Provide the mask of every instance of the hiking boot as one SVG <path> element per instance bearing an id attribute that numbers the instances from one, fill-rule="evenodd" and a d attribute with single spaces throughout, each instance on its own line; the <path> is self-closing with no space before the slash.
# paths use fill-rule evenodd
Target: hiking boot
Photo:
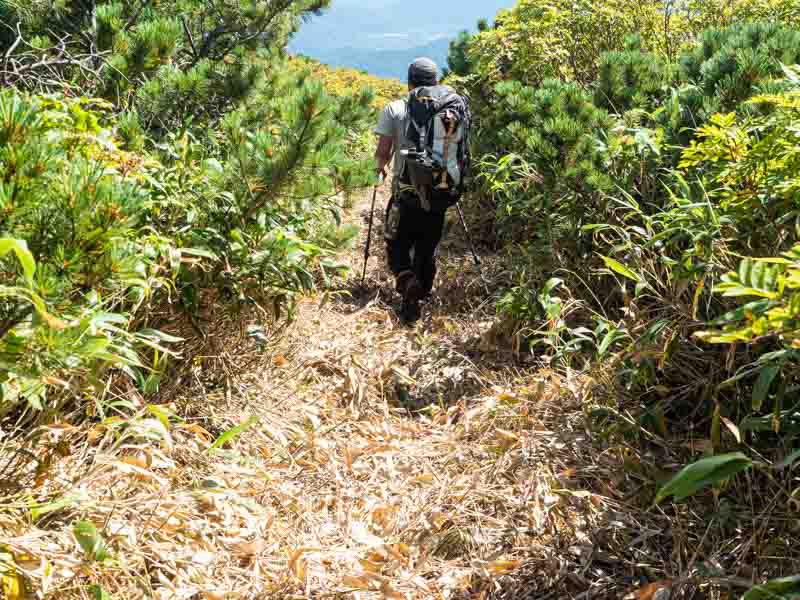
<path id="1" fill-rule="evenodd" d="M 421 310 L 420 303 L 403 299 L 401 306 L 399 315 L 402 322 L 409 325 L 417 322 L 421 316 Z"/>
<path id="2" fill-rule="evenodd" d="M 420 318 L 421 314 L 420 304 L 425 293 L 421 285 L 415 276 L 407 272 L 398 277 L 398 290 L 402 296 L 402 302 L 400 312 L 401 320 L 409 324 L 416 322 Z"/>

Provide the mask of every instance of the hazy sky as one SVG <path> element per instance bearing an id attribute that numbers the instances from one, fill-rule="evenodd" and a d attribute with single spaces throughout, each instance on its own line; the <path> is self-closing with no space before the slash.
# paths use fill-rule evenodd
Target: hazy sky
<path id="1" fill-rule="evenodd" d="M 420 55 L 429 56 L 441 64 L 446 64 L 449 40 L 465 29 L 475 30 L 479 19 L 492 20 L 500 9 L 513 6 L 516 0 L 333 0 L 331 8 L 302 26 L 289 45 L 290 51 L 307 55 L 332 65 L 361 68 L 381 76 L 404 78 L 409 61 Z"/>
<path id="2" fill-rule="evenodd" d="M 516 0 L 333 0 L 331 7 L 322 16 L 313 18 L 310 22 L 302 26 L 292 45 L 294 48 L 309 49 L 355 47 L 381 49 L 381 39 L 398 41 L 387 46 L 397 49 L 400 40 L 405 37 L 410 45 L 422 45 L 437 38 L 453 36 L 463 29 L 475 29 L 478 20 L 484 18 L 491 21 L 499 10 L 513 6 Z"/>

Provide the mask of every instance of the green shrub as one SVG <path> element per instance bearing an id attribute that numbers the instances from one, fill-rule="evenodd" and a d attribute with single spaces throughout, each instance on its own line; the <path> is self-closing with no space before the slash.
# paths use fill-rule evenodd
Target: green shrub
<path id="1" fill-rule="evenodd" d="M 676 89 L 658 117 L 658 123 L 667 130 L 670 140 L 684 147 L 690 142 L 693 131 L 705 123 L 715 113 L 747 110 L 746 100 L 756 94 L 768 91 L 776 91 L 774 79 L 783 77 L 782 66 L 800 63 L 800 32 L 777 23 L 737 24 L 724 29 L 714 29 L 704 32 L 695 48 L 681 56 L 680 65 L 684 85 Z"/>
<path id="2" fill-rule="evenodd" d="M 601 56 L 595 88 L 594 100 L 596 105 L 620 116 L 633 109 L 653 110 L 664 95 L 671 78 L 669 65 L 658 55 L 642 51 L 640 38 L 634 38 L 629 41 L 627 48 L 623 51 L 605 53 Z"/>
<path id="3" fill-rule="evenodd" d="M 130 112 L 117 119 L 104 101 L 28 97 L 8 89 L 0 94 L 0 235 L 17 255 L 5 253 L 0 311 L 0 351 L 1 417 L 24 402 L 37 409 L 52 407 L 55 398 L 93 396 L 108 370 L 123 371 L 146 394 L 157 390 L 149 365 L 166 366 L 163 358 L 177 340 L 142 326 L 145 307 L 161 306 L 166 317 L 188 310 L 196 323 L 203 296 L 209 294 L 218 302 L 218 311 L 256 305 L 275 318 L 285 318 L 295 295 L 314 286 L 316 275 L 339 269 L 332 255 L 347 238 L 334 223 L 338 217 L 337 196 L 368 184 L 372 178 L 370 162 L 350 155 L 348 148 L 352 136 L 363 129 L 371 112 L 369 92 L 335 99 L 302 73 L 287 71 L 262 90 L 252 104 L 226 116 L 223 130 L 208 138 L 198 138 L 189 132 L 167 134 L 158 156 L 121 151 L 115 129 L 129 149 L 143 146 L 138 116 Z M 19 255 L 35 267 L 35 278 L 20 269 Z"/>
<path id="4" fill-rule="evenodd" d="M 2 2 L 3 18 L 10 31 L 20 30 L 22 41 L 15 43 L 16 36 L 3 33 L 0 39 L 0 53 L 24 68 L 8 71 L 5 82 L 32 90 L 60 91 L 70 89 L 87 96 L 101 96 L 114 102 L 118 107 L 140 113 L 140 120 L 152 135 L 164 136 L 170 131 L 187 126 L 202 126 L 215 121 L 254 91 L 265 72 L 283 66 L 279 60 L 271 65 L 264 55 L 255 60 L 253 53 L 260 49 L 276 54 L 282 52 L 290 34 L 304 16 L 325 6 L 320 0 L 295 0 L 291 2 L 240 2 L 212 3 L 201 0 L 165 0 L 153 5 L 113 0 L 51 2 L 36 0 L 32 2 Z M 70 53 L 67 61 L 64 56 L 65 46 Z"/>
<path id="5" fill-rule="evenodd" d="M 88 101 L 33 100 L 5 90 L 0 97 L 0 226 L 6 239 L 22 239 L 37 270 L 25 285 L 13 260 L 6 258 L 2 273 L 5 290 L 27 287 L 29 295 L 4 294 L 0 309 L 0 350 L 2 354 L 0 414 L 6 414 L 22 401 L 35 408 L 44 408 L 50 391 L 77 385 L 76 393 L 102 371 L 103 365 L 133 369 L 142 368 L 137 349 L 158 346 L 161 336 L 154 332 L 128 333 L 133 314 L 175 274 L 167 257 L 173 254 L 180 260 L 181 253 L 166 238 L 154 232 L 140 230 L 148 196 L 121 173 L 130 157 L 116 148 L 109 131 L 99 125 L 103 117 Z"/>
<path id="6" fill-rule="evenodd" d="M 603 154 L 599 151 L 597 138 L 608 132 L 611 122 L 606 112 L 593 105 L 587 93 L 576 84 L 548 80 L 538 89 L 524 86 L 517 82 L 498 84 L 496 91 L 497 99 L 496 112 L 482 121 L 481 144 L 486 144 L 506 157 L 492 164 L 484 163 L 485 179 L 490 183 L 489 188 L 502 193 L 498 197 L 500 212 L 515 213 L 521 208 L 526 212 L 528 202 L 547 215 L 556 204 L 559 213 L 569 217 L 573 225 L 578 225 L 602 191 L 612 185 L 605 172 Z M 522 165 L 521 171 L 514 165 Z M 525 171 L 527 176 L 519 177 Z"/>

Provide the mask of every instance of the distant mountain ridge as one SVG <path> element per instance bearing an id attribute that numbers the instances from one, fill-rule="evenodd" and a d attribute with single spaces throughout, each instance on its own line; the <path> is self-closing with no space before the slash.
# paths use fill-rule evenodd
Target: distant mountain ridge
<path id="1" fill-rule="evenodd" d="M 312 56 L 318 61 L 336 67 L 349 67 L 363 70 L 375 76 L 384 78 L 405 80 L 408 64 L 417 57 L 424 56 L 431 58 L 442 68 L 446 66 L 449 47 L 449 38 L 442 38 L 425 45 L 406 49 L 372 50 L 352 47 L 318 51 Z"/>
<path id="2" fill-rule="evenodd" d="M 460 30 L 474 29 L 478 20 L 484 18 L 491 21 L 499 10 L 513 6 L 515 0 L 334 0 L 332 8 L 303 26 L 290 42 L 289 51 L 311 57 L 330 65 L 359 68 L 381 77 L 405 79 L 408 62 L 419 56 L 429 56 L 445 67 L 450 42 Z"/>

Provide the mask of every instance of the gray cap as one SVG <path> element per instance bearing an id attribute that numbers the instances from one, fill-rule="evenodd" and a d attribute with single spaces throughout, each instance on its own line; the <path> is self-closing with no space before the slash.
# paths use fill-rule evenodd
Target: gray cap
<path id="1" fill-rule="evenodd" d="M 408 74 L 408 82 L 413 85 L 422 86 L 430 86 L 438 84 L 438 66 L 434 61 L 428 58 L 422 57 L 415 60 L 409 65 Z"/>

